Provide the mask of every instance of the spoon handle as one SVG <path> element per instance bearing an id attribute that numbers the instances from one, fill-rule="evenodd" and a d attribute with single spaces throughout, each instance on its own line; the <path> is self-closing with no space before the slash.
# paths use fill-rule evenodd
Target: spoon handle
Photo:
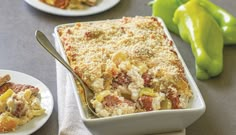
<path id="1" fill-rule="evenodd" d="M 36 38 L 42 47 L 43 47 L 55 58 L 69 70 L 75 77 L 77 76 L 74 72 L 73 70 L 65 61 L 56 50 L 47 38 L 42 32 L 37 30 L 35 33 Z"/>
<path id="2" fill-rule="evenodd" d="M 48 39 L 41 31 L 37 30 L 35 33 L 36 38 L 42 47 L 43 47 L 55 58 L 69 70 L 72 74 L 81 84 L 82 85 L 84 85 L 83 81 L 81 80 L 73 70 L 60 55 L 56 50 Z"/>
<path id="3" fill-rule="evenodd" d="M 92 98 L 94 94 L 93 94 L 92 90 L 90 90 L 82 80 L 73 70 L 60 55 L 56 50 L 48 39 L 41 31 L 37 30 L 35 33 L 35 35 L 37 40 L 43 48 L 44 48 L 56 59 L 69 70 L 72 74 L 79 82 L 84 90 L 85 94 L 85 99 L 89 109 L 96 117 L 98 117 L 97 114 L 93 111 L 93 107 L 92 106 L 89 99 Z"/>

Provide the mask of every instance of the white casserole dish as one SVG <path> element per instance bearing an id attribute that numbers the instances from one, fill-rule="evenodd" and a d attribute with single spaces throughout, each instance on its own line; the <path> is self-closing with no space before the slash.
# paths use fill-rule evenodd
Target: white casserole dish
<path id="1" fill-rule="evenodd" d="M 136 113 L 118 116 L 109 117 L 101 118 L 90 118 L 88 112 L 86 108 L 82 102 L 82 98 L 78 93 L 76 83 L 72 75 L 70 73 L 70 77 L 73 84 L 73 88 L 79 109 L 82 120 L 86 126 L 93 134 L 100 135 L 127 135 L 148 134 L 159 133 L 177 131 L 181 130 L 189 126 L 201 116 L 205 111 L 205 104 L 201 94 L 188 69 L 174 43 L 175 52 L 176 51 L 181 61 L 185 71 L 186 77 L 188 80 L 193 93 L 193 98 L 191 101 L 189 108 L 185 109 L 169 110 L 165 110 L 146 112 Z M 54 31 L 55 33 L 56 45 L 60 46 L 60 50 L 63 57 L 66 61 L 68 61 L 58 34 L 58 29 L 63 26 L 71 26 L 76 23 L 72 23 L 70 24 L 66 24 L 60 25 L 55 27 Z M 165 25 L 161 19 L 157 18 L 161 23 L 168 38 L 173 41 Z"/>

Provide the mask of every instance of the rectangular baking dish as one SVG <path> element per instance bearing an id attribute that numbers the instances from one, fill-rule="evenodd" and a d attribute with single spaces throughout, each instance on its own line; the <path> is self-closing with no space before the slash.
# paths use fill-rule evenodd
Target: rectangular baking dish
<path id="1" fill-rule="evenodd" d="M 195 82 L 175 45 L 174 41 L 173 43 L 174 47 L 177 54 L 182 63 L 188 81 L 192 90 L 193 94 L 193 98 L 191 101 L 189 108 L 185 109 L 170 110 L 166 110 L 146 112 L 137 113 L 125 115 L 111 117 L 99 118 L 91 118 L 91 116 L 88 112 L 83 100 L 83 94 L 77 89 L 79 89 L 72 75 L 70 74 L 71 83 L 73 84 L 73 90 L 75 95 L 79 110 L 82 120 L 86 126 L 93 134 L 100 135 L 130 135 L 145 134 L 162 133 L 166 132 L 179 131 L 186 128 L 198 119 L 205 111 L 206 107 L 200 91 L 197 86 Z M 56 26 L 54 30 L 55 36 L 56 46 L 60 46 L 60 52 L 63 58 L 68 62 L 66 55 L 59 37 L 58 30 L 60 27 L 69 26 L 69 27 L 74 25 L 77 23 L 72 23 L 68 24 L 64 24 Z M 158 20 L 164 28 L 164 30 L 168 38 L 173 41 L 164 23 L 161 18 L 157 18 Z"/>

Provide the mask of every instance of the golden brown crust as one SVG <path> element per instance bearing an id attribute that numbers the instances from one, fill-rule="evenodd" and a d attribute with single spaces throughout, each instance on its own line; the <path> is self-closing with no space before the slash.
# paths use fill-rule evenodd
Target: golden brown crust
<path id="1" fill-rule="evenodd" d="M 127 94 L 131 97 L 133 102 L 136 102 L 140 95 L 140 91 L 144 88 L 147 87 L 153 90 L 156 94 L 154 97 L 160 97 L 160 99 L 140 98 L 144 103 L 146 107 L 151 105 L 151 101 L 160 102 L 164 101 L 172 103 L 172 109 L 186 108 L 189 100 L 192 96 L 192 92 L 188 82 L 185 76 L 184 68 L 175 48 L 172 41 L 168 38 L 161 23 L 155 17 L 144 17 L 138 16 L 136 17 L 125 17 L 121 19 L 92 22 L 79 22 L 72 26 L 63 26 L 58 29 L 58 32 L 66 54 L 70 64 L 74 70 L 83 80 L 89 87 L 93 89 L 96 94 L 106 90 L 119 93 L 118 95 Z M 156 109 L 160 109 L 157 103 L 156 105 Z M 134 108 L 138 110 L 140 108 Z"/>

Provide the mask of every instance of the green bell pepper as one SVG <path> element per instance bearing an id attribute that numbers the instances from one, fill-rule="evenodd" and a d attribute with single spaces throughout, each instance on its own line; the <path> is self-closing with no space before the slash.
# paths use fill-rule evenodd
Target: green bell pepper
<path id="1" fill-rule="evenodd" d="M 224 43 L 227 44 L 236 44 L 236 18 L 232 15 L 220 7 L 214 4 L 208 0 L 198 0 L 200 1 L 200 5 L 202 6 L 212 15 L 219 25 L 220 26 L 223 33 Z"/>
<path id="2" fill-rule="evenodd" d="M 232 15 L 220 7 L 208 0 L 198 0 L 201 6 L 205 8 L 214 18 L 217 22 L 219 26 L 220 26 L 223 33 L 224 43 L 225 44 L 235 44 L 236 46 L 236 18 Z M 168 29 L 172 32 L 178 35 L 179 35 L 179 31 L 177 26 L 173 22 L 174 13 L 175 11 L 180 5 L 179 3 L 185 3 L 190 0 L 155 0 L 151 2 L 152 6 L 152 14 L 153 16 L 157 16 L 163 19 L 163 20 L 167 26 Z"/>
<path id="3" fill-rule="evenodd" d="M 153 16 L 157 16 L 161 18 L 162 18 L 166 25 L 168 29 L 172 32 L 176 34 L 180 34 L 179 33 L 177 25 L 174 24 L 173 19 L 175 10 L 179 7 L 179 4 L 175 1 L 177 0 L 155 0 L 151 2 L 152 6 L 152 14 Z M 189 0 L 185 0 L 183 1 L 187 1 Z"/>
<path id="4" fill-rule="evenodd" d="M 149 96 L 156 96 L 155 92 L 154 94 L 154 89 L 148 88 L 149 87 L 145 87 L 141 89 L 139 93 L 139 95 L 140 97 L 144 95 Z"/>
<path id="5" fill-rule="evenodd" d="M 196 77 L 201 80 L 210 78 L 218 75 L 222 72 L 223 68 L 223 37 L 222 32 L 219 26 L 214 18 L 200 5 L 199 0 L 191 0 L 176 9 L 173 20 L 175 24 L 177 24 L 181 38 L 185 41 L 191 44 L 192 51 L 195 58 L 196 68 Z"/>

